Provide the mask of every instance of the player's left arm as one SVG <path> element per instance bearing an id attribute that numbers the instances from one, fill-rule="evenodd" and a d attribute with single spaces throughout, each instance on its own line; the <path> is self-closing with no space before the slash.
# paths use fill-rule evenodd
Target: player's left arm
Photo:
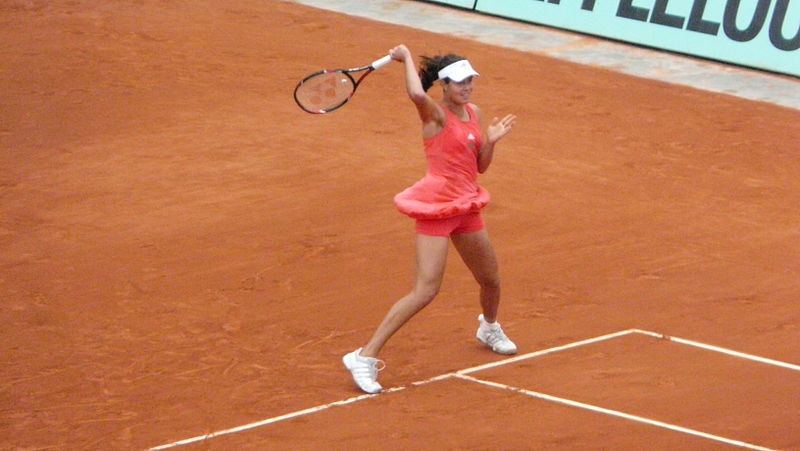
<path id="1" fill-rule="evenodd" d="M 478 155 L 478 169 L 479 173 L 484 173 L 488 168 L 492 161 L 496 143 L 510 132 L 517 117 L 511 113 L 501 118 L 494 117 L 489 125 L 485 129 L 483 142 Z M 477 106 L 472 105 L 478 117 L 479 122 L 483 128 L 483 119 L 482 112 Z"/>

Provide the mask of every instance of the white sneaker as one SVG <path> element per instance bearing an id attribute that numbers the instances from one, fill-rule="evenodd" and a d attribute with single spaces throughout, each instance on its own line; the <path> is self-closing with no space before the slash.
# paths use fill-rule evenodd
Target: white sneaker
<path id="1" fill-rule="evenodd" d="M 385 365 L 383 361 L 372 357 L 363 357 L 359 354 L 362 348 L 358 349 L 345 355 L 342 360 L 345 366 L 351 373 L 354 381 L 362 391 L 372 394 L 382 392 L 382 387 L 377 381 L 378 372 L 384 369 Z"/>
<path id="2" fill-rule="evenodd" d="M 485 321 L 483 314 L 477 316 L 480 324 L 476 334 L 477 339 L 492 349 L 494 352 L 506 355 L 515 354 L 517 351 L 516 345 L 505 335 L 499 322 L 489 323 Z"/>

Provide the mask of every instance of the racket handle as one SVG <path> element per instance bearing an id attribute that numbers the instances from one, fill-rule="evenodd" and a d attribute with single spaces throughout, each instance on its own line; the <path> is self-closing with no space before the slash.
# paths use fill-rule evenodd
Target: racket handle
<path id="1" fill-rule="evenodd" d="M 376 70 L 388 64 L 392 61 L 391 55 L 387 55 L 375 61 L 371 64 L 371 67 Z"/>

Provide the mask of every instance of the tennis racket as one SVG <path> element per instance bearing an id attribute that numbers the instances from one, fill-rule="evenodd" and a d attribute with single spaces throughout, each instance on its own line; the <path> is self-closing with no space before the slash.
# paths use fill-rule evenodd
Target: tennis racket
<path id="1" fill-rule="evenodd" d="M 364 67 L 345 69 L 322 70 L 309 75 L 299 82 L 294 91 L 294 99 L 301 109 L 311 114 L 322 114 L 331 112 L 343 106 L 351 99 L 359 85 L 367 75 L 391 62 L 391 56 L 387 55 Z M 363 72 L 360 77 L 356 80 L 353 75 Z"/>

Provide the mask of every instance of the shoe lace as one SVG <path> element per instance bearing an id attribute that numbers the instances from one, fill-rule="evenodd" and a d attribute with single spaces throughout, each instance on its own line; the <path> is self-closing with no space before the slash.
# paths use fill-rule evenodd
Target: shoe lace
<path id="1" fill-rule="evenodd" d="M 377 373 L 383 370 L 386 366 L 383 360 L 376 359 L 367 362 L 362 366 L 360 365 L 352 371 L 360 377 L 367 377 L 373 380 L 377 378 Z"/>
<path id="2" fill-rule="evenodd" d="M 502 342 L 510 341 L 502 329 L 498 324 L 496 327 L 491 328 L 487 328 L 487 333 L 486 337 L 488 344 L 493 345 Z"/>

